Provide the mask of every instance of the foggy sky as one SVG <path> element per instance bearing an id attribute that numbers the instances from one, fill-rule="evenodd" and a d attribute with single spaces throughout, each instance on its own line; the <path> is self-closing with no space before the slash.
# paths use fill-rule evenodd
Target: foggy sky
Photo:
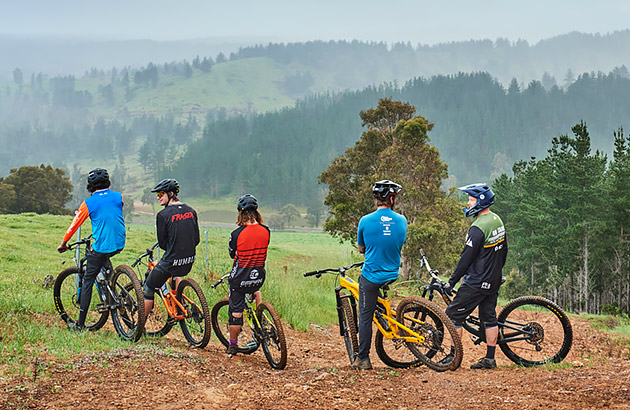
<path id="1" fill-rule="evenodd" d="M 533 44 L 542 39 L 574 31 L 605 34 L 618 30 L 630 28 L 630 2 L 621 0 L 606 0 L 602 2 L 578 0 L 534 0 L 526 1 L 496 0 L 450 0 L 444 1 L 404 0 L 377 1 L 369 0 L 314 0 L 310 1 L 292 0 L 244 0 L 218 2 L 209 0 L 111 0 L 105 1 L 83 0 L 0 0 L 0 35 L 33 36 L 57 36 L 87 39 L 112 40 L 134 39 L 177 40 L 200 38 L 234 38 L 246 40 L 284 42 L 318 40 L 409 41 L 413 44 L 430 44 L 464 40 L 507 38 L 511 40 L 524 39 Z"/>

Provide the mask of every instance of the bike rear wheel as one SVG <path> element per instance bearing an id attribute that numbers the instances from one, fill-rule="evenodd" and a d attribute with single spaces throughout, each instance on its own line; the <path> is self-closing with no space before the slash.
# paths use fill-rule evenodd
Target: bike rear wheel
<path id="1" fill-rule="evenodd" d="M 53 295 L 55 306 L 61 317 L 68 324 L 76 322 L 78 319 L 80 310 L 79 299 L 80 290 L 82 285 L 82 279 L 83 275 L 79 275 L 79 269 L 76 265 L 68 268 L 59 273 L 54 284 Z M 95 331 L 103 327 L 107 320 L 110 313 L 106 310 L 98 311 L 98 306 L 100 299 L 96 285 L 92 287 L 92 295 L 90 308 L 86 317 L 85 324 L 86 328 L 91 331 Z"/>
<path id="2" fill-rule="evenodd" d="M 396 320 L 411 330 L 423 336 L 426 340 L 422 343 L 405 342 L 408 349 L 425 365 L 435 371 L 455 370 L 460 366 L 463 356 L 463 346 L 460 338 L 452 322 L 438 306 L 428 300 L 415 296 L 410 296 L 401 301 L 397 309 Z M 401 336 L 406 334 L 405 330 L 399 329 Z"/>
<path id="3" fill-rule="evenodd" d="M 141 337 L 143 333 L 145 319 L 144 302 L 144 298 L 141 284 L 132 268 L 125 265 L 121 265 L 115 268 L 111 281 L 111 286 L 113 290 L 116 307 L 112 312 L 112 319 L 115 329 L 121 338 L 125 340 L 138 341 Z"/>
<path id="4" fill-rule="evenodd" d="M 256 314 L 261 327 L 262 341 L 262 345 L 265 356 L 272 368 L 280 370 L 285 368 L 287 360 L 287 347 L 283 328 L 280 319 L 272 305 L 266 302 L 261 302 L 257 309 Z"/>
<path id="5" fill-rule="evenodd" d="M 340 322 L 340 329 L 343 335 L 347 353 L 351 364 L 353 364 L 358 354 L 358 344 L 357 331 L 352 308 L 347 297 L 341 297 L 340 316 L 339 315 Z"/>
<path id="6" fill-rule="evenodd" d="M 227 348 L 229 344 L 229 298 L 223 298 L 214 305 L 211 314 L 212 326 L 217 337 L 222 344 Z M 242 329 L 238 338 L 238 352 L 244 354 L 250 354 L 257 350 L 259 344 L 255 337 L 251 327 L 247 319 L 245 314 L 243 314 L 243 322 Z"/>
<path id="7" fill-rule="evenodd" d="M 500 329 L 498 344 L 506 356 L 515 363 L 525 366 L 535 366 L 547 363 L 557 363 L 562 361 L 570 351 L 573 336 L 572 327 L 567 315 L 558 305 L 545 298 L 533 296 L 524 296 L 511 301 L 503 308 L 497 318 L 499 322 L 503 324 Z"/>
<path id="8" fill-rule="evenodd" d="M 197 283 L 192 279 L 182 279 L 179 284 L 177 290 L 177 300 L 184 306 L 186 318 L 179 321 L 183 333 L 186 339 L 193 347 L 202 348 L 208 344 L 211 334 L 211 328 L 210 315 L 205 296 Z"/>

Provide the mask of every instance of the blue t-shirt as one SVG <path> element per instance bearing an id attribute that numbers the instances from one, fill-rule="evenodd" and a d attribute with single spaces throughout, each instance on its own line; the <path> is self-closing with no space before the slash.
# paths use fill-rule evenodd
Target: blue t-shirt
<path id="1" fill-rule="evenodd" d="M 362 269 L 362 276 L 371 282 L 379 284 L 398 278 L 401 256 L 401 249 L 406 240 L 407 228 L 407 221 L 405 217 L 388 208 L 383 208 L 362 217 L 358 225 L 357 244 L 365 247 L 365 262 Z"/>
<path id="2" fill-rule="evenodd" d="M 106 189 L 94 192 L 93 195 L 85 199 L 92 225 L 92 230 L 94 241 L 92 248 L 99 253 L 111 253 L 123 249 L 125 245 L 125 238 L 126 234 L 122 210 L 123 206 L 122 194 Z"/>

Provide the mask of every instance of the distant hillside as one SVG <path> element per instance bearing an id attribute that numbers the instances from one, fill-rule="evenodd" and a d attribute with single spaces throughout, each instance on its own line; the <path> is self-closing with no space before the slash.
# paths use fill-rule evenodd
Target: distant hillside
<path id="1" fill-rule="evenodd" d="M 417 78 L 400 87 L 389 85 L 299 101 L 295 108 L 260 115 L 250 118 L 241 117 L 209 123 L 200 140 L 192 141 L 183 155 L 168 171 L 168 175 L 175 175 L 197 194 L 217 196 L 233 193 L 251 192 L 277 207 L 287 202 L 308 205 L 316 201 L 321 187 L 317 183 L 317 176 L 339 155 L 358 140 L 362 131 L 358 111 L 376 107 L 379 98 L 386 97 L 410 103 L 417 108 L 417 113 L 436 125 L 428 135 L 449 167 L 450 185 L 489 181 L 504 173 L 510 173 L 515 162 L 545 155 L 551 139 L 570 132 L 572 126 L 584 120 L 589 128 L 593 147 L 610 153 L 612 149 L 614 131 L 630 123 L 630 78 L 616 74 L 582 75 L 565 91 L 555 87 L 548 91 L 536 80 L 523 90 L 515 82 L 506 89 L 486 73 L 449 75 L 427 79 Z"/>
<path id="2" fill-rule="evenodd" d="M 154 180 L 172 167 L 200 193 L 218 195 L 252 183 L 254 174 L 265 181 L 286 181 L 283 187 L 298 186 L 294 199 L 276 195 L 279 200 L 306 204 L 319 193 L 315 178 L 331 159 L 357 140 L 361 132 L 357 112 L 375 106 L 381 96 L 409 101 L 436 126 L 431 136 L 457 179 L 485 178 L 510 168 L 513 161 L 539 154 L 548 141 L 583 118 L 600 137 L 594 139 L 594 146 L 609 149 L 606 139 L 616 127 L 626 124 L 628 62 L 630 58 L 630 30 L 603 36 L 573 33 L 529 45 L 525 41 L 489 40 L 441 44 L 433 46 L 335 41 L 243 47 L 230 54 L 196 55 L 168 62 L 148 61 L 141 65 L 94 67 L 81 76 L 47 74 L 44 69 L 48 56 L 43 52 L 41 73 L 12 68 L 8 82 L 0 85 L 0 176 L 5 176 L 10 168 L 45 162 L 64 167 L 78 180 L 95 161 L 118 169 L 122 185 L 143 186 L 142 180 Z M 144 49 L 140 43 L 124 50 Z M 97 42 L 91 52 L 101 50 Z"/>

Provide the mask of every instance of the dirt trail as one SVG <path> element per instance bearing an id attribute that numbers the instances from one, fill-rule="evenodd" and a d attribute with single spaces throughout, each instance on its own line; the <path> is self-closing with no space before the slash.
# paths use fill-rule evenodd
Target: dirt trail
<path id="1" fill-rule="evenodd" d="M 474 346 L 469 338 L 465 338 L 465 357 L 461 368 L 454 372 L 437 373 L 422 367 L 409 370 L 396 370 L 384 366 L 373 351 L 371 355 L 375 370 L 359 372 L 351 370 L 341 339 L 333 327 L 325 328 L 314 326 L 308 334 L 288 329 L 289 361 L 285 371 L 273 371 L 268 365 L 261 350 L 249 356 L 238 355 L 229 359 L 215 337 L 205 350 L 184 349 L 183 353 L 157 351 L 153 345 L 143 343 L 126 350 L 93 356 L 83 356 L 68 364 L 46 363 L 49 377 L 26 380 L 0 380 L 0 386 L 4 391 L 0 398 L 0 409 L 26 408 L 31 409 L 281 409 L 589 409 L 630 409 L 630 355 L 628 341 L 622 342 L 606 334 L 593 331 L 585 320 L 572 319 L 574 328 L 574 345 L 566 361 L 570 365 L 529 369 L 513 366 L 499 350 L 497 354 L 498 369 L 488 371 L 473 371 L 468 367 L 485 353 L 485 346 Z M 182 347 L 186 344 L 178 329 L 174 329 L 168 343 Z"/>

